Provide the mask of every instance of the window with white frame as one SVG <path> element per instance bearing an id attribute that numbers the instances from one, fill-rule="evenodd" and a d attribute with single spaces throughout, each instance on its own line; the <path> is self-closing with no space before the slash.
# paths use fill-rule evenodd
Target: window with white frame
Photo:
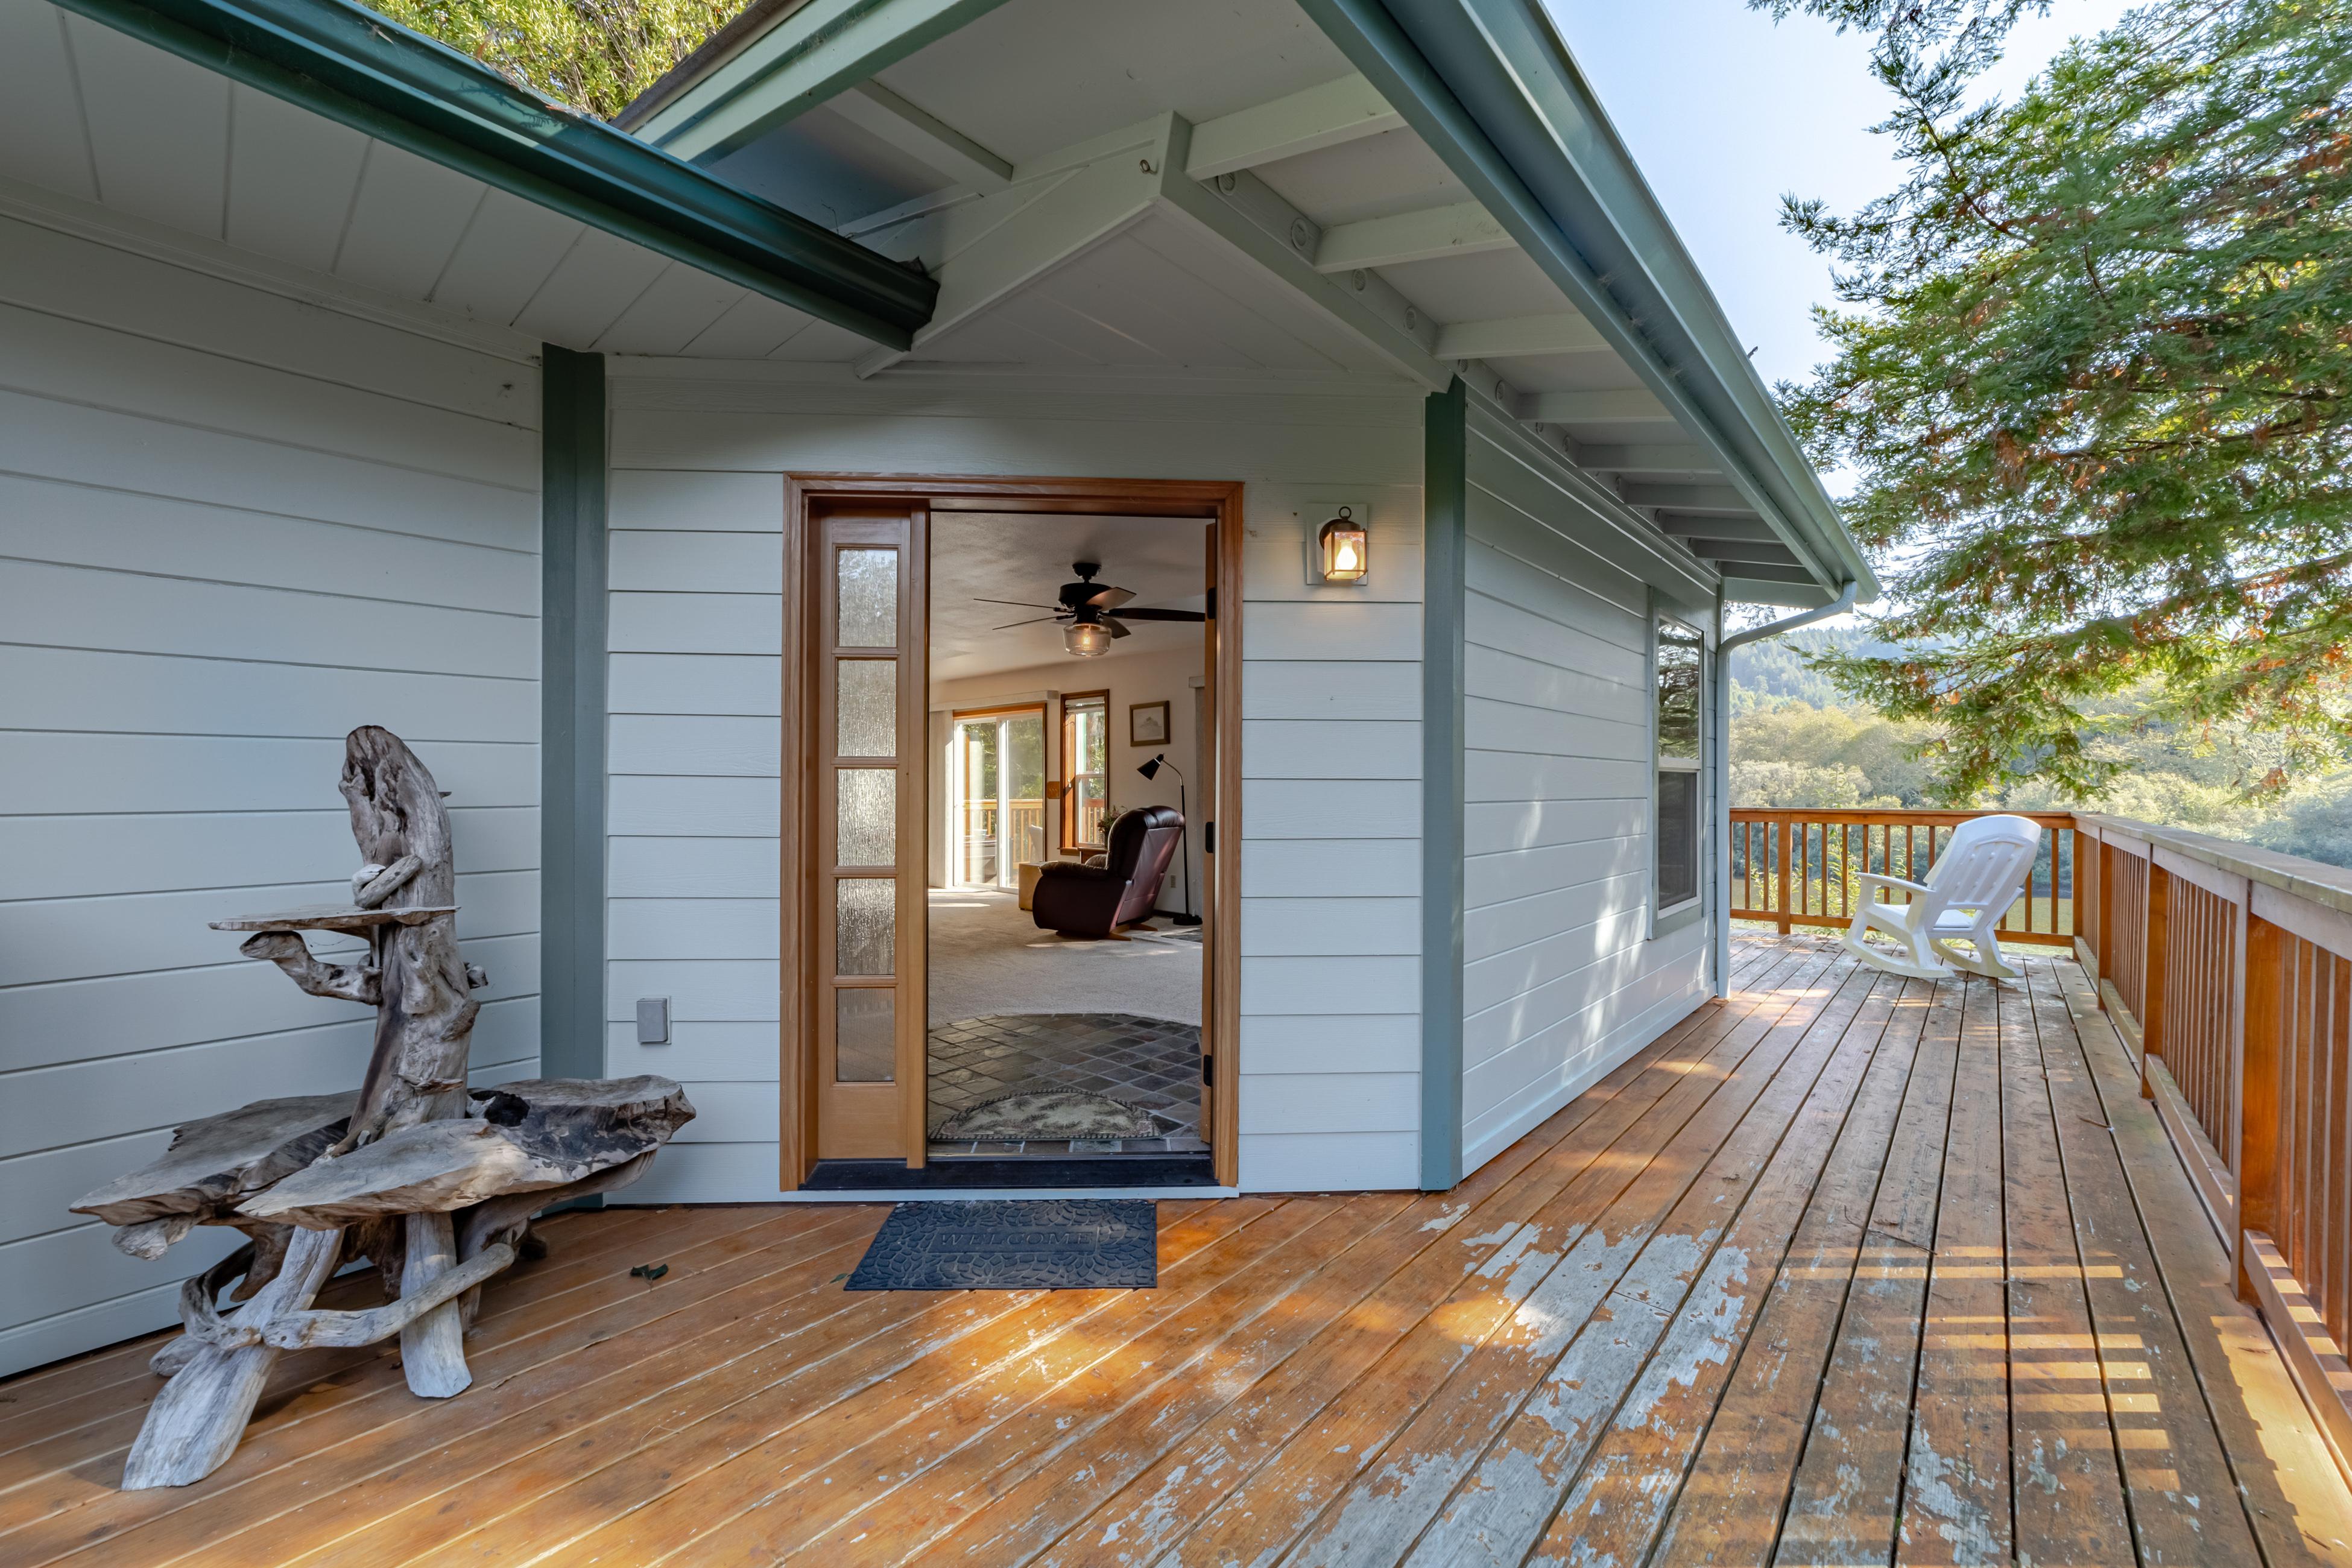
<path id="1" fill-rule="evenodd" d="M 1696 903 L 1700 892 L 1702 636 L 1696 631 L 1663 616 L 1655 620 L 1654 665 L 1654 911 L 1664 913 Z"/>

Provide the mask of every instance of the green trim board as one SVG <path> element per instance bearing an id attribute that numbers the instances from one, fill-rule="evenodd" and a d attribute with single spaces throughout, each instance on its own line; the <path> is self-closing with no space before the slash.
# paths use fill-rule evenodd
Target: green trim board
<path id="1" fill-rule="evenodd" d="M 542 362 L 542 511 L 541 884 L 541 1075 L 600 1079 L 604 1076 L 604 957 L 606 777 L 606 401 L 604 356 L 545 346 Z"/>
<path id="2" fill-rule="evenodd" d="M 699 76 L 667 89 L 661 82 L 624 112 L 634 131 L 651 142 L 688 158 L 718 157 L 739 149 L 993 10 L 1003 0 L 806 0 L 806 4 L 773 9 L 771 25 L 734 47 Z"/>
<path id="3" fill-rule="evenodd" d="M 1874 580 L 1699 275 L 1549 24 L 1528 0 L 1458 0 L 1392 9 L 1381 0 L 1299 0 L 1305 9 L 1643 380 L 1681 425 L 1708 447 L 1733 485 L 1823 587 L 1855 580 L 1874 594 Z"/>
<path id="4" fill-rule="evenodd" d="M 892 347 L 904 348 L 932 312 L 937 282 L 793 213 L 753 196 L 580 112 L 541 98 L 459 53 L 344 0 L 58 0 L 68 8 L 211 69 L 531 202 Z"/>
<path id="5" fill-rule="evenodd" d="M 1424 1190 L 1448 1191 L 1463 1175 L 1463 1068 L 1464 1050 L 1465 720 L 1468 419 L 1467 388 L 1457 376 L 1446 391 L 1424 398 L 1424 546 L 1423 696 L 1421 1184 Z"/>

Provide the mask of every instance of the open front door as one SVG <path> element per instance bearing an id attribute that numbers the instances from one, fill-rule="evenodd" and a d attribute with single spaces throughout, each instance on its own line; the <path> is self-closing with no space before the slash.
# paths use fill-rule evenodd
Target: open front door
<path id="1" fill-rule="evenodd" d="M 814 1002 L 814 1146 L 819 1159 L 902 1158 L 919 1165 L 924 1156 L 925 978 L 925 511 L 904 504 L 854 502 L 827 505 L 811 518 L 804 632 L 812 639 L 808 795 L 815 874 L 808 914 L 813 967 L 820 981 Z"/>

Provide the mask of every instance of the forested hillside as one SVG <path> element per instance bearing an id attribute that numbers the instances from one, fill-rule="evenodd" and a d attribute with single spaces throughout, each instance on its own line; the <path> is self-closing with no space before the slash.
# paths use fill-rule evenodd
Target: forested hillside
<path id="1" fill-rule="evenodd" d="M 1731 664 L 1733 804 L 1765 806 L 2004 805 L 2021 809 L 2059 809 L 2075 805 L 2252 843 L 2352 868 L 2352 769 L 2297 776 L 2284 772 L 2283 749 L 2272 739 L 2219 728 L 2193 732 L 2151 721 L 2138 700 L 2110 702 L 2095 713 L 2088 744 L 2126 764 L 2104 800 L 2077 802 L 2026 773 L 2017 773 L 1986 799 L 1963 803 L 1938 802 L 1928 794 L 1930 768 L 1917 750 L 1937 739 L 1932 725 L 1891 721 L 1850 701 L 1805 663 L 1804 654 L 1831 647 L 1853 654 L 1872 651 L 1868 637 L 1853 630 L 1808 630 L 1736 650 Z"/>

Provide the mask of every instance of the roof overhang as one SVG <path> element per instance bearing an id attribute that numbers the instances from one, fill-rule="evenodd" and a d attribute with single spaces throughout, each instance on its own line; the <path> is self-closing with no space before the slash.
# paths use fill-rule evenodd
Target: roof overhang
<path id="1" fill-rule="evenodd" d="M 530 201 L 894 348 L 904 348 L 929 317 L 939 290 L 936 282 L 847 238 L 735 187 L 583 114 L 530 93 L 478 62 L 344 0 L 58 0 L 67 7 L 220 73 Z"/>
<path id="2" fill-rule="evenodd" d="M 1727 479 L 1795 556 L 1801 570 L 1727 577 L 1727 595 L 1803 604 L 1853 582 L 1865 600 L 1878 592 L 1874 577 L 1702 279 L 1548 18 L 1528 0 L 1433 0 L 1392 10 L 1381 0 L 1298 0 L 1307 11 L 1632 366 L 1661 404 L 1707 448 Z"/>

